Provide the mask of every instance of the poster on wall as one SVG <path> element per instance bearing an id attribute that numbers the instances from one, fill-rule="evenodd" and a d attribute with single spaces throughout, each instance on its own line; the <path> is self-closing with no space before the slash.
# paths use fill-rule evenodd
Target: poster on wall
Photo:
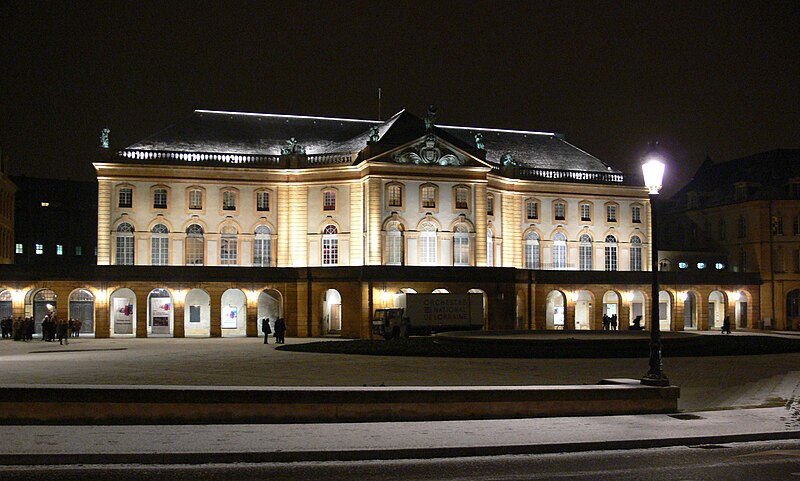
<path id="1" fill-rule="evenodd" d="M 128 298 L 113 298 L 113 310 L 114 334 L 133 334 L 133 329 L 132 319 L 133 311 L 133 305 Z"/>
<path id="2" fill-rule="evenodd" d="M 151 298 L 151 311 L 152 327 L 169 327 L 169 318 L 171 307 L 169 298 Z"/>
<path id="3" fill-rule="evenodd" d="M 238 308 L 235 306 L 229 305 L 223 307 L 222 314 L 221 327 L 224 329 L 236 329 L 238 326 Z"/>

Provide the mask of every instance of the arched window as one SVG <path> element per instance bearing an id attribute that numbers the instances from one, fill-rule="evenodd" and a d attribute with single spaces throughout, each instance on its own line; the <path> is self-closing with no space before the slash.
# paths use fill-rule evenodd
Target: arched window
<path id="1" fill-rule="evenodd" d="M 559 232 L 553 237 L 553 269 L 566 269 L 567 265 L 567 257 L 566 238 L 564 234 Z"/>
<path id="2" fill-rule="evenodd" d="M 202 266 L 204 263 L 204 232 L 202 227 L 197 224 L 191 224 L 186 231 L 186 237 L 185 248 L 186 252 L 185 256 L 186 260 L 186 265 Z"/>
<path id="3" fill-rule="evenodd" d="M 117 227 L 116 244 L 116 265 L 134 265 L 134 230 L 132 225 L 128 223 L 122 223 Z"/>
<path id="4" fill-rule="evenodd" d="M 254 254 L 253 265 L 265 267 L 272 265 L 271 253 L 272 249 L 272 244 L 271 231 L 269 227 L 265 225 L 260 225 L 255 229 L 254 248 Z"/>
<path id="5" fill-rule="evenodd" d="M 163 224 L 155 224 L 151 230 L 151 265 L 169 265 L 169 229 Z"/>
<path id="6" fill-rule="evenodd" d="M 593 270 L 592 240 L 591 236 L 587 234 L 582 234 L 580 238 L 579 254 L 580 270 Z"/>
<path id="7" fill-rule="evenodd" d="M 630 255 L 630 271 L 642 271 L 642 244 L 641 240 L 638 236 L 634 236 L 631 240 Z"/>
<path id="8" fill-rule="evenodd" d="M 386 240 L 386 261 L 387 265 L 402 265 L 403 261 L 403 240 L 399 222 L 392 222 L 387 225 Z"/>
<path id="9" fill-rule="evenodd" d="M 237 265 L 238 261 L 238 232 L 236 228 L 232 226 L 226 226 L 221 229 L 220 252 L 220 265 Z"/>
<path id="10" fill-rule="evenodd" d="M 460 224 L 455 227 L 455 230 L 453 240 L 453 260 L 455 266 L 470 266 L 469 228 L 464 224 Z"/>
<path id="11" fill-rule="evenodd" d="M 492 229 L 487 229 L 487 267 L 494 267 L 494 252 L 493 237 L 493 233 Z"/>
<path id="12" fill-rule="evenodd" d="M 540 247 L 538 234 L 534 232 L 530 232 L 526 237 L 525 244 L 525 267 L 528 269 L 539 269 L 541 264 L 540 259 Z"/>
<path id="13" fill-rule="evenodd" d="M 420 265 L 436 265 L 438 257 L 437 246 L 437 230 L 435 225 L 430 222 L 424 222 L 420 229 Z"/>
<path id="14" fill-rule="evenodd" d="M 617 239 L 612 235 L 608 235 L 605 239 L 605 271 L 616 271 L 618 267 L 617 262 Z"/>
<path id="15" fill-rule="evenodd" d="M 329 224 L 324 227 L 322 234 L 322 265 L 338 265 L 338 230 L 335 225 Z"/>

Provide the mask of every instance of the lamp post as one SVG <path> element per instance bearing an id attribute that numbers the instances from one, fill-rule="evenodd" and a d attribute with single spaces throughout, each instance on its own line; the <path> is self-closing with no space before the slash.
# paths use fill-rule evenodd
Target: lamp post
<path id="1" fill-rule="evenodd" d="M 651 208 L 651 265 L 652 273 L 651 296 L 650 337 L 649 371 L 641 380 L 641 384 L 652 386 L 668 386 L 670 382 L 662 370 L 661 345 L 659 309 L 658 258 L 656 201 L 660 188 L 661 190 L 665 165 L 656 151 L 652 149 L 647 155 L 642 166 L 644 182 L 649 191 L 649 197 Z"/>

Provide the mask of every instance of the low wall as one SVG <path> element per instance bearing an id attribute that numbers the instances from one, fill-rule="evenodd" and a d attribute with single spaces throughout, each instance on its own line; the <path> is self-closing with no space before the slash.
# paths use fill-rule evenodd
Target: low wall
<path id="1" fill-rule="evenodd" d="M 678 387 L 648 387 L 634 380 L 603 380 L 599 385 L 404 387 L 251 387 L 143 386 L 7 385 L 0 388 L 0 424 L 175 424 L 362 422 L 484 419 L 667 413 L 677 412 Z"/>

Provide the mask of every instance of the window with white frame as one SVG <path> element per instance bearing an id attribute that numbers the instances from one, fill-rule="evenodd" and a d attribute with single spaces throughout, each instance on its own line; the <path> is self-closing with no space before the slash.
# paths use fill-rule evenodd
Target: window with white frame
<path id="1" fill-rule="evenodd" d="M 425 186 L 421 188 L 421 199 L 422 207 L 428 209 L 436 209 L 436 194 L 437 188 L 434 186 Z"/>
<path id="2" fill-rule="evenodd" d="M 433 223 L 427 222 L 422 224 L 419 240 L 420 240 L 420 265 L 436 265 L 438 257 L 437 246 L 437 231 L 436 227 Z"/>
<path id="3" fill-rule="evenodd" d="M 118 194 L 118 208 L 128 208 L 132 207 L 132 193 L 133 189 L 128 187 L 124 187 L 119 189 Z"/>
<path id="4" fill-rule="evenodd" d="M 255 229 L 254 246 L 254 253 L 253 266 L 267 267 L 272 265 L 271 253 L 272 251 L 272 237 L 270 228 L 265 225 L 260 225 Z"/>
<path id="5" fill-rule="evenodd" d="M 323 192 L 323 211 L 336 211 L 336 192 L 332 190 L 327 190 Z"/>
<path id="6" fill-rule="evenodd" d="M 470 266 L 470 259 L 469 230 L 467 226 L 463 224 L 459 224 L 455 228 L 453 239 L 453 258 L 455 266 Z"/>
<path id="7" fill-rule="evenodd" d="M 607 214 L 607 222 L 617 222 L 617 206 L 615 205 L 608 205 L 606 206 Z"/>
<path id="8" fill-rule="evenodd" d="M 580 206 L 580 213 L 581 221 L 584 222 L 591 222 L 591 204 L 587 203 L 581 203 Z"/>
<path id="9" fill-rule="evenodd" d="M 632 222 L 635 223 L 640 223 L 642 222 L 641 217 L 641 206 L 637 205 L 633 205 L 631 208 L 631 212 Z"/>
<path id="10" fill-rule="evenodd" d="M 158 188 L 153 190 L 153 208 L 160 209 L 167 209 L 167 190 L 162 188 Z"/>
<path id="11" fill-rule="evenodd" d="M 322 234 L 322 265 L 338 265 L 338 230 L 335 225 L 329 224 L 324 227 Z"/>
<path id="12" fill-rule="evenodd" d="M 468 209 L 468 189 L 463 187 L 456 187 L 455 190 L 455 209 Z"/>
<path id="13" fill-rule="evenodd" d="M 487 215 L 489 216 L 493 216 L 494 214 L 494 196 L 492 195 L 488 195 L 487 198 Z"/>
<path id="14" fill-rule="evenodd" d="M 220 265 L 238 265 L 238 232 L 236 228 L 232 226 L 226 226 L 221 229 L 220 250 Z"/>
<path id="15" fill-rule="evenodd" d="M 82 256 L 82 246 L 78 245 L 76 246 L 75 247 L 75 255 L 78 256 Z"/>
<path id="16" fill-rule="evenodd" d="M 151 265 L 169 265 L 169 229 L 163 224 L 155 224 L 151 230 Z"/>
<path id="17" fill-rule="evenodd" d="M 566 269 L 567 265 L 567 255 L 566 236 L 561 232 L 555 234 L 553 241 L 553 256 L 552 263 L 554 269 Z"/>
<path id="18" fill-rule="evenodd" d="M 580 236 L 579 255 L 580 270 L 588 271 L 593 269 L 593 254 L 592 240 L 591 236 L 587 234 L 583 234 Z"/>
<path id="19" fill-rule="evenodd" d="M 236 211 L 236 192 L 232 190 L 226 190 L 222 192 L 222 209 L 225 211 Z"/>
<path id="20" fill-rule="evenodd" d="M 540 259 L 540 246 L 538 233 L 531 232 L 526 236 L 525 243 L 525 269 L 539 269 L 541 264 Z"/>
<path id="21" fill-rule="evenodd" d="M 566 204 L 560 201 L 556 201 L 553 205 L 554 213 L 554 219 L 558 221 L 562 221 L 566 219 Z"/>
<path id="22" fill-rule="evenodd" d="M 538 220 L 539 216 L 538 201 L 532 200 L 526 200 L 526 218 L 529 220 Z"/>
<path id="23" fill-rule="evenodd" d="M 402 265 L 403 261 L 403 239 L 399 224 L 396 222 L 392 222 L 387 226 L 386 239 L 386 265 Z"/>
<path id="24" fill-rule="evenodd" d="M 270 211 L 270 193 L 267 191 L 259 191 L 256 195 L 256 205 L 257 211 Z"/>
<path id="25" fill-rule="evenodd" d="M 402 207 L 402 187 L 398 184 L 391 184 L 387 186 L 387 201 L 389 207 Z"/>
<path id="26" fill-rule="evenodd" d="M 192 224 L 186 228 L 185 253 L 186 265 L 193 266 L 200 266 L 204 265 L 204 230 L 199 224 Z"/>
<path id="27" fill-rule="evenodd" d="M 642 241 L 638 236 L 634 236 L 631 240 L 630 253 L 630 271 L 643 271 L 642 256 Z"/>
<path id="28" fill-rule="evenodd" d="M 36 243 L 35 245 L 34 243 L 35 250 L 35 254 L 40 255 L 44 254 L 43 253 L 43 244 Z"/>
<path id="29" fill-rule="evenodd" d="M 128 223 L 123 223 L 118 226 L 116 234 L 116 265 L 134 265 L 134 230 L 132 225 Z"/>
<path id="30" fill-rule="evenodd" d="M 618 270 L 617 253 L 617 239 L 612 235 L 608 235 L 605 239 L 605 271 L 614 271 Z"/>
<path id="31" fill-rule="evenodd" d="M 747 254 L 746 250 L 742 248 L 739 252 L 739 272 L 743 272 L 747 271 L 748 267 L 747 262 Z"/>
<path id="32" fill-rule="evenodd" d="M 193 189 L 189 191 L 189 209 L 196 210 L 202 210 L 203 206 L 203 192 L 198 189 Z"/>

